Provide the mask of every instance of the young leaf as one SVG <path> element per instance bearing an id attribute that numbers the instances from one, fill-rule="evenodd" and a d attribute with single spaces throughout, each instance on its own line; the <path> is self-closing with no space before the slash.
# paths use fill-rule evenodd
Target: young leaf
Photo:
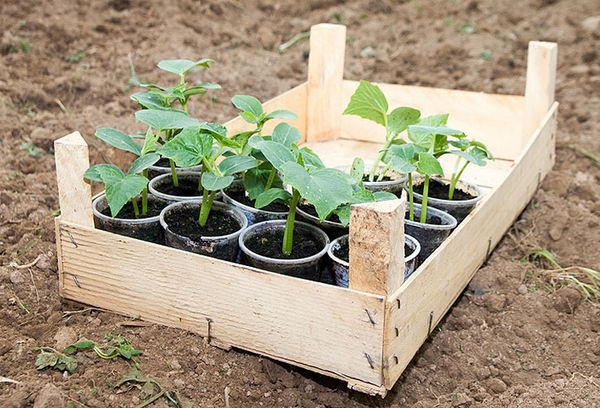
<path id="1" fill-rule="evenodd" d="M 274 128 L 272 136 L 272 141 L 280 143 L 289 148 L 290 148 L 294 145 L 300 141 L 301 137 L 299 130 L 291 126 L 286 123 L 280 123 Z"/>
<path id="2" fill-rule="evenodd" d="M 193 68 L 198 66 L 202 66 L 208 68 L 211 62 L 215 62 L 211 59 L 207 58 L 203 58 L 197 61 L 193 61 L 185 59 L 163 60 L 158 63 L 158 67 L 162 70 L 176 74 L 181 76 Z"/>
<path id="3" fill-rule="evenodd" d="M 265 187 L 271 171 L 259 168 L 253 168 L 244 173 L 244 188 L 248 196 L 251 200 L 255 200 L 261 193 L 265 191 Z"/>
<path id="4" fill-rule="evenodd" d="M 116 166 L 112 164 L 97 164 L 87 169 L 84 174 L 84 178 L 91 181 L 102 182 L 106 183 L 112 180 L 118 180 L 124 177 L 124 172 Z"/>
<path id="5" fill-rule="evenodd" d="M 269 120 L 270 119 L 279 119 L 294 120 L 298 118 L 298 117 L 295 113 L 288 110 L 276 110 L 269 113 L 265 116 L 265 119 Z"/>
<path id="6" fill-rule="evenodd" d="M 253 131 L 248 131 L 239 133 L 231 137 L 232 140 L 236 143 L 241 146 L 242 149 L 246 148 L 247 145 L 249 140 L 252 136 L 256 134 L 257 130 L 251 130 Z"/>
<path id="7" fill-rule="evenodd" d="M 141 155 L 145 155 L 152 152 L 156 152 L 158 145 L 158 141 L 160 137 L 159 135 L 154 133 L 150 127 L 149 127 L 144 137 L 144 143 L 141 150 Z"/>
<path id="8" fill-rule="evenodd" d="M 411 125 L 418 123 L 420 116 L 420 111 L 413 108 L 407 107 L 400 107 L 393 110 L 388 116 L 388 130 L 390 134 L 392 139 L 405 130 Z"/>
<path id="9" fill-rule="evenodd" d="M 196 87 L 200 87 L 204 88 L 208 90 L 214 90 L 221 89 L 221 87 L 218 83 L 206 82 L 202 82 L 198 81 L 195 85 Z"/>
<path id="10" fill-rule="evenodd" d="M 137 103 L 143 108 L 150 109 L 165 110 L 169 109 L 168 105 L 164 97 L 154 92 L 139 92 L 139 93 L 132 94 L 130 98 Z"/>
<path id="11" fill-rule="evenodd" d="M 386 117 L 388 108 L 388 104 L 385 96 L 378 86 L 367 81 L 361 80 L 355 92 L 352 96 L 347 107 L 343 113 L 350 115 L 355 115 L 375 122 L 384 126 L 386 122 Z"/>
<path id="12" fill-rule="evenodd" d="M 187 127 L 200 126 L 201 122 L 196 119 L 192 118 L 186 113 L 176 110 L 162 110 L 147 109 L 136 112 L 135 115 L 137 120 L 159 131 L 173 129 L 182 129 Z"/>
<path id="13" fill-rule="evenodd" d="M 364 161 L 362 158 L 358 157 L 354 159 L 354 160 L 351 167 L 350 172 L 351 177 L 355 180 L 357 184 L 363 183 L 362 182 L 365 172 L 365 166 Z"/>
<path id="14" fill-rule="evenodd" d="M 138 157 L 131 165 L 128 171 L 128 174 L 137 174 L 141 173 L 145 170 L 159 161 L 160 155 L 156 153 L 150 153 L 145 155 Z"/>
<path id="15" fill-rule="evenodd" d="M 251 114 L 257 120 L 264 111 L 261 102 L 256 98 L 252 96 L 244 95 L 237 95 L 231 98 L 231 102 L 235 107 L 243 112 L 247 112 Z M 256 123 L 255 121 L 250 123 Z"/>
<path id="16" fill-rule="evenodd" d="M 403 174 L 407 174 L 411 173 L 417 169 L 417 168 L 414 164 L 410 162 L 405 159 L 398 156 L 392 156 L 390 160 L 390 164 L 391 164 L 393 169 L 398 172 Z"/>
<path id="17" fill-rule="evenodd" d="M 224 189 L 229 186 L 233 182 L 234 178 L 233 176 L 217 176 L 216 174 L 208 172 L 202 173 L 201 183 L 204 188 L 209 191 L 218 191 Z"/>
<path id="18" fill-rule="evenodd" d="M 253 124 L 257 124 L 259 120 L 258 118 L 251 113 L 250 112 L 242 111 L 244 112 L 240 112 L 240 116 L 243 119 L 248 123 Z"/>
<path id="19" fill-rule="evenodd" d="M 279 143 L 272 141 L 261 141 L 256 144 L 258 149 L 267 159 L 275 168 L 281 171 L 284 164 L 288 162 L 295 162 L 295 157 L 287 147 Z"/>
<path id="20" fill-rule="evenodd" d="M 434 115 L 426 117 L 420 119 L 419 122 L 420 125 L 437 127 L 446 125 L 448 120 L 449 114 L 445 113 L 447 114 L 442 114 Z"/>
<path id="21" fill-rule="evenodd" d="M 213 139 L 211 135 L 203 131 L 199 127 L 184 128 L 179 134 L 164 144 L 158 153 L 164 157 L 172 160 L 180 167 L 191 167 L 200 164 L 203 158 L 208 156 L 212 151 L 212 145 Z"/>
<path id="22" fill-rule="evenodd" d="M 310 171 L 326 167 L 317 154 L 313 152 L 310 148 L 304 146 L 298 149 L 297 151 L 301 158 L 304 163 L 305 168 Z"/>
<path id="23" fill-rule="evenodd" d="M 258 166 L 258 162 L 255 158 L 247 156 L 234 155 L 226 158 L 221 161 L 218 166 L 220 172 L 225 176 L 232 175 L 236 173 L 242 172 L 247 170 Z"/>
<path id="24" fill-rule="evenodd" d="M 238 149 L 242 147 L 238 142 L 231 138 L 227 138 L 227 130 L 224 126 L 217 123 L 211 123 L 205 122 L 201 124 L 201 128 L 205 131 L 208 132 L 216 139 L 218 143 L 225 147 L 228 147 L 234 149 Z"/>
<path id="25" fill-rule="evenodd" d="M 147 185 L 149 180 L 145 177 L 134 174 L 128 174 L 118 180 L 105 181 L 106 187 L 105 193 L 111 212 L 113 218 L 117 216 L 119 212 L 127 202 L 141 193 Z"/>
<path id="26" fill-rule="evenodd" d="M 420 174 L 429 176 L 434 175 L 444 175 L 443 170 L 438 160 L 430 153 L 426 152 L 421 152 L 423 153 L 419 153 L 419 158 L 417 164 L 417 169 Z"/>
<path id="27" fill-rule="evenodd" d="M 291 195 L 289 192 L 281 188 L 271 188 L 259 194 L 255 201 L 255 208 L 261 208 L 266 206 L 275 201 L 280 201 L 286 203 L 290 201 Z"/>
<path id="28" fill-rule="evenodd" d="M 455 150 L 450 151 L 447 153 L 453 154 L 459 156 L 463 158 L 469 162 L 474 164 L 478 166 L 486 166 L 487 153 L 481 149 L 477 148 L 474 148 L 469 151 L 465 151 Z"/>
<path id="29" fill-rule="evenodd" d="M 72 354 L 80 350 L 85 350 L 93 347 L 97 344 L 93 341 L 89 340 L 83 340 L 69 345 L 64 349 L 64 353 L 67 354 Z"/>
<path id="30" fill-rule="evenodd" d="M 95 136 L 107 143 L 121 150 L 127 151 L 139 156 L 141 153 L 141 146 L 137 143 L 128 135 L 118 130 L 111 128 L 100 128 L 95 131 Z"/>
<path id="31" fill-rule="evenodd" d="M 283 164 L 281 170 L 284 176 L 284 182 L 290 185 L 298 191 L 302 197 L 312 204 L 315 208 L 320 219 L 323 220 L 335 209 L 341 205 L 349 202 L 352 198 L 352 186 L 347 175 L 338 170 L 329 168 L 317 169 L 310 173 L 296 162 L 290 161 Z"/>
<path id="32" fill-rule="evenodd" d="M 59 357 L 56 353 L 43 351 L 38 354 L 35 363 L 35 367 L 39 370 L 43 369 L 47 367 L 53 367 L 58 363 Z"/>

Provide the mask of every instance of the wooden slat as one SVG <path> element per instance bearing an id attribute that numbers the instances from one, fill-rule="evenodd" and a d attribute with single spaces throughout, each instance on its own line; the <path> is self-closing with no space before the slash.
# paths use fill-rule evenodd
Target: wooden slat
<path id="1" fill-rule="evenodd" d="M 349 287 L 359 291 L 383 295 L 393 294 L 402 285 L 404 274 L 404 228 L 403 230 L 406 198 L 403 193 L 401 199 L 356 205 L 351 206 L 349 239 L 350 251 Z"/>
<path id="2" fill-rule="evenodd" d="M 557 105 L 555 104 L 545 118 L 544 126 L 538 130 L 510 173 L 499 187 L 492 191 L 452 234 L 449 238 L 404 284 L 396 293 L 389 297 L 387 302 L 384 353 L 384 377 L 385 385 L 388 389 L 392 387 L 428 335 L 441 319 L 512 223 L 526 206 L 534 194 L 542 179 L 551 169 L 554 162 L 554 152 Z"/>
<path id="3" fill-rule="evenodd" d="M 298 118 L 294 120 L 286 120 L 284 121 L 299 129 L 304 139 L 306 134 L 306 103 L 307 83 L 305 82 L 263 103 L 265 111 L 270 112 L 279 109 L 287 109 L 297 114 Z M 225 123 L 230 135 L 244 131 L 254 129 L 254 126 L 244 121 L 238 116 L 237 117 Z M 271 134 L 273 128 L 282 121 L 278 119 L 269 121 L 264 128 L 263 134 L 267 135 Z"/>
<path id="4" fill-rule="evenodd" d="M 554 102 L 555 98 L 555 90 L 557 59 L 557 43 L 533 41 L 529 42 L 528 55 L 525 97 L 526 101 L 523 128 L 523 132 L 521 136 L 521 147 L 526 146 L 531 136 L 534 132 L 543 122 L 545 115 Z"/>
<path id="5" fill-rule="evenodd" d="M 376 388 L 382 384 L 382 363 L 383 324 L 385 301 L 383 297 L 271 273 L 101 231 L 61 222 L 59 239 L 62 253 L 63 295 L 67 298 L 128 315 L 138 316 L 145 320 L 192 331 L 207 336 L 223 345 L 232 345 L 353 382 L 368 383 Z M 208 318 L 211 322 L 208 334 Z"/>
<path id="6" fill-rule="evenodd" d="M 344 66 L 346 27 L 342 25 L 330 24 L 319 24 L 312 26 L 310 36 L 310 52 L 308 68 L 307 109 L 307 140 L 314 141 L 334 140 L 340 137 L 342 113 L 344 109 L 344 102 L 342 92 L 342 87 Z"/>
<path id="7" fill-rule="evenodd" d="M 93 226 L 93 215 L 91 203 L 91 189 L 89 184 L 84 181 L 83 176 L 84 172 L 90 167 L 89 160 L 88 147 L 85 141 L 79 132 L 74 132 L 59 139 L 54 142 L 57 180 L 60 209 L 63 220 L 86 226 Z"/>
<path id="8" fill-rule="evenodd" d="M 424 116 L 442 113 L 450 113 L 449 126 L 464 130 L 470 137 L 485 142 L 495 156 L 499 158 L 513 160 L 519 155 L 523 147 L 514 141 L 511 135 L 520 135 L 522 130 L 522 121 L 525 98 L 521 96 L 488 94 L 475 92 L 390 84 L 378 84 L 388 99 L 390 107 L 409 106 L 420 109 Z M 343 115 L 342 122 L 342 137 L 357 140 L 376 142 L 382 144 L 385 134 L 383 127 L 372 122 L 355 116 Z M 356 81 L 345 80 L 343 88 L 345 106 L 358 85 Z"/>

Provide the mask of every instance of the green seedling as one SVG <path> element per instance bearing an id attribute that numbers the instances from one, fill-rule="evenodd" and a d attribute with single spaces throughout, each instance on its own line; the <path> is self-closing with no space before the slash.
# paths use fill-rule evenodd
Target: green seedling
<path id="1" fill-rule="evenodd" d="M 231 100 L 232 104 L 238 109 L 240 110 L 240 117 L 245 121 L 256 126 L 255 132 L 258 136 L 262 131 L 264 126 L 269 120 L 278 119 L 292 120 L 297 119 L 297 115 L 289 110 L 275 110 L 271 112 L 266 112 L 263 107 L 262 103 L 256 97 L 245 95 L 236 95 Z"/>
<path id="2" fill-rule="evenodd" d="M 138 369 L 134 368 L 118 382 L 115 384 L 115 388 L 134 385 L 141 389 L 140 398 L 145 401 L 135 407 L 138 408 L 142 408 L 150 405 L 161 398 L 165 398 L 169 404 L 176 408 L 183 407 L 177 395 L 174 391 L 166 390 L 162 384 L 155 380 L 144 375 Z"/>
<path id="3" fill-rule="evenodd" d="M 192 84 L 188 83 L 187 75 L 197 68 L 208 68 L 214 60 L 208 58 L 203 58 L 196 61 L 183 59 L 167 60 L 160 61 L 157 66 L 162 70 L 178 76 L 179 80 L 178 84 L 173 87 L 162 86 L 157 84 L 136 82 L 141 87 L 148 91 L 136 93 L 130 97 L 142 108 L 151 111 L 146 113 L 139 112 L 135 114 L 139 120 L 153 127 L 162 136 L 161 143 L 167 142 L 185 127 L 196 125 L 186 121 L 185 117 L 191 120 L 186 114 L 190 98 L 195 95 L 202 95 L 211 90 L 221 89 L 220 85 L 210 82 L 196 82 Z M 173 184 L 176 188 L 179 184 L 174 162 L 170 160 L 171 173 Z M 150 112 L 154 110 L 170 112 L 161 116 Z M 139 80 L 132 65 L 132 77 L 135 82 Z"/>
<path id="4" fill-rule="evenodd" d="M 483 143 L 465 138 L 458 139 L 449 141 L 449 144 L 458 150 L 448 150 L 438 155 L 445 154 L 452 154 L 457 156 L 454 169 L 450 179 L 450 182 L 448 194 L 448 199 L 452 201 L 456 186 L 467 166 L 472 163 L 478 166 L 485 166 L 487 160 L 491 160 L 493 158 L 491 153 Z"/>
<path id="5" fill-rule="evenodd" d="M 212 206 L 216 192 L 226 188 L 234 181 L 234 174 L 240 173 L 257 166 L 259 162 L 253 157 L 236 154 L 231 154 L 219 161 L 225 151 L 237 150 L 242 149 L 242 144 L 234 139 L 227 137 L 227 129 L 220 124 L 202 123 L 201 125 L 185 128 L 177 135 L 168 141 L 159 151 L 162 156 L 170 159 L 180 167 L 190 167 L 203 164 L 199 188 L 203 189 L 203 197 L 198 222 L 200 226 L 205 226 L 211 212 Z"/>
<path id="6" fill-rule="evenodd" d="M 274 201 L 286 202 L 290 209 L 287 217 L 282 245 L 283 254 L 290 255 L 293 248 L 293 237 L 296 208 L 301 198 L 313 205 L 320 219 L 324 220 L 335 210 L 342 205 L 351 202 L 352 198 L 354 180 L 348 175 L 336 169 L 326 168 L 316 154 L 306 147 L 298 147 L 299 133 L 297 130 L 292 132 L 275 132 L 270 140 L 260 139 L 255 141 L 251 139 L 249 143 L 264 156 L 265 160 L 276 169 L 285 184 L 290 187 L 292 193 L 279 187 L 272 187 L 267 189 L 258 196 L 255 203 L 256 208 L 264 207 Z"/>
<path id="7" fill-rule="evenodd" d="M 126 360 L 131 360 L 137 367 L 139 363 L 135 357 L 140 356 L 142 352 L 134 347 L 129 340 L 120 335 L 110 335 L 105 338 L 104 344 L 99 344 L 91 340 L 83 340 L 72 344 L 66 347 L 64 351 L 65 355 L 71 355 L 81 351 L 91 350 L 99 357 L 106 360 L 111 360 L 120 357 Z"/>
<path id="8" fill-rule="evenodd" d="M 420 112 L 414 108 L 406 107 L 399 107 L 394 109 L 388 113 L 389 107 L 386 97 L 378 86 L 367 81 L 361 80 L 358 87 L 352 96 L 343 114 L 354 115 L 373 121 L 385 128 L 385 139 L 383 147 L 375 160 L 369 173 L 369 181 L 374 181 L 380 164 L 390 147 L 401 140 L 398 136 L 406 130 L 409 126 L 418 122 L 420 117 Z M 379 175 L 379 180 L 383 179 L 390 167 L 386 165 Z"/>
<path id="9" fill-rule="evenodd" d="M 39 351 L 39 353 L 36 358 L 35 365 L 38 370 L 50 367 L 60 371 L 67 371 L 72 374 L 76 371 L 78 365 L 75 357 L 60 352 L 54 349 L 54 348 L 42 346 L 43 347 L 35 347 L 34 350 Z"/>
<path id="10" fill-rule="evenodd" d="M 21 143 L 20 148 L 20 150 L 26 151 L 28 155 L 32 157 L 37 158 L 41 157 L 44 153 L 44 150 L 43 150 L 32 143 Z"/>

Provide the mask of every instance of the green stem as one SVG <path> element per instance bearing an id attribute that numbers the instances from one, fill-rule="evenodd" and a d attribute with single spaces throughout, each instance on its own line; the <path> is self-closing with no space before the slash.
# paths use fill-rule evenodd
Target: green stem
<path id="1" fill-rule="evenodd" d="M 136 197 L 132 199 L 132 203 L 134 211 L 134 214 L 136 219 L 139 218 L 139 212 L 138 201 L 137 197 Z"/>
<path id="2" fill-rule="evenodd" d="M 412 173 L 408 173 L 408 185 L 409 205 L 409 220 L 414 221 L 414 197 L 413 190 L 412 177 Z"/>
<path id="3" fill-rule="evenodd" d="M 372 166 L 369 176 L 369 181 L 372 182 L 374 181 L 376 172 L 380 161 L 382 160 L 392 143 L 393 139 L 392 140 L 388 140 L 389 136 L 389 132 L 387 133 L 386 134 L 386 142 L 383 147 L 383 148 L 379 153 Z"/>
<path id="4" fill-rule="evenodd" d="M 381 182 L 385 176 L 385 175 L 391 167 L 391 163 L 388 163 L 384 168 L 380 174 L 379 175 L 377 179 L 378 182 Z"/>
<path id="5" fill-rule="evenodd" d="M 426 175 L 425 177 L 423 189 L 421 209 L 420 219 L 420 223 L 425 224 L 427 219 L 427 209 L 428 193 L 430 176 Z"/>
<path id="6" fill-rule="evenodd" d="M 172 159 L 169 159 L 170 167 L 171 171 L 172 181 L 174 187 L 179 187 L 179 184 L 177 172 L 176 170 L 175 163 Z"/>
<path id="7" fill-rule="evenodd" d="M 282 249 L 283 254 L 288 256 L 292 253 L 293 243 L 293 237 L 296 208 L 298 204 L 300 197 L 299 193 L 296 189 L 292 189 L 292 196 L 288 216 L 286 222 L 283 240 Z"/>
<path id="8" fill-rule="evenodd" d="M 449 188 L 448 199 L 452 201 L 453 197 L 455 190 L 456 185 L 460 179 L 463 173 L 467 166 L 468 166 L 469 162 L 467 161 L 463 167 L 461 169 L 455 176 L 453 173 L 451 180 Z"/>
<path id="9" fill-rule="evenodd" d="M 203 193 L 203 199 L 201 205 L 200 213 L 198 222 L 200 226 L 204 227 L 205 226 L 211 211 L 212 206 L 216 191 L 209 191 L 205 189 Z"/>
<path id="10" fill-rule="evenodd" d="M 200 170 L 199 178 L 198 181 L 198 185 L 197 187 L 198 191 L 202 192 L 203 191 L 202 182 L 201 184 L 202 178 L 202 176 L 204 172 L 204 166 L 202 166 Z"/>
<path id="11" fill-rule="evenodd" d="M 146 215 L 148 211 L 148 187 L 146 186 L 142 192 L 142 215 Z M 143 176 L 147 178 L 148 178 L 148 169 L 147 169 L 143 171 Z"/>
<path id="12" fill-rule="evenodd" d="M 276 169 L 274 168 L 270 171 L 269 177 L 265 186 L 265 191 L 271 188 L 272 185 L 276 174 Z"/>

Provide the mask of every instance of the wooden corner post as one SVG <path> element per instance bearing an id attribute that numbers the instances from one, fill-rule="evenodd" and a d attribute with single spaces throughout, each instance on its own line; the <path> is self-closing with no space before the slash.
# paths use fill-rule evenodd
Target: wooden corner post
<path id="1" fill-rule="evenodd" d="M 555 89 L 557 62 L 557 44 L 550 42 L 531 41 L 529 44 L 528 54 L 525 99 L 525 113 L 522 138 L 522 148 L 527 144 L 528 139 L 541 124 L 543 119 L 554 102 L 555 98 Z"/>
<path id="2" fill-rule="evenodd" d="M 346 27 L 342 25 L 330 24 L 320 24 L 312 26 L 310 34 L 310 51 L 308 68 L 307 109 L 307 125 L 306 134 L 307 142 L 332 140 L 337 139 L 341 132 L 341 118 L 344 107 L 342 93 L 345 49 Z"/>
<path id="3" fill-rule="evenodd" d="M 395 292 L 402 285 L 404 278 L 404 222 L 406 198 L 404 192 L 401 199 L 353 205 L 351 209 L 349 245 L 349 287 L 356 290 L 387 296 Z"/>
<path id="4" fill-rule="evenodd" d="M 62 220 L 80 225 L 94 227 L 91 200 L 91 190 L 90 185 L 85 182 L 83 178 L 84 173 L 89 167 L 89 158 L 88 147 L 85 141 L 79 132 L 74 132 L 57 140 L 54 142 L 57 179 L 61 217 Z"/>

